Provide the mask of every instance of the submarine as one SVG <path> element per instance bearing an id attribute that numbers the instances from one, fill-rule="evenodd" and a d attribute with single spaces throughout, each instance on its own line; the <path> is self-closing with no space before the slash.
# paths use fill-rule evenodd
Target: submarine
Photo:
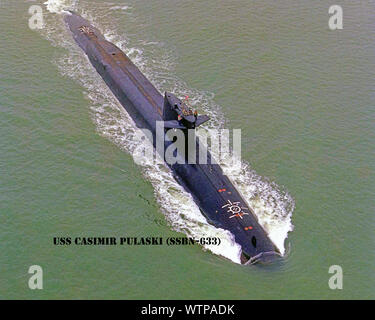
<path id="1" fill-rule="evenodd" d="M 101 32 L 88 21 L 73 11 L 66 11 L 64 20 L 78 46 L 83 50 L 91 63 L 120 103 L 131 117 L 138 128 L 149 130 L 152 134 L 152 143 L 155 149 L 170 168 L 176 181 L 191 195 L 208 222 L 216 227 L 230 231 L 241 248 L 241 264 L 269 263 L 274 261 L 281 256 L 279 251 L 259 222 L 255 214 L 229 179 L 224 173 L 220 165 L 216 163 L 208 150 L 205 151 L 208 159 L 207 163 L 201 163 L 194 161 L 176 162 L 172 164 L 165 161 L 165 150 L 174 142 L 166 137 L 169 130 L 181 129 L 187 137 L 188 130 L 194 132 L 195 128 L 209 120 L 208 115 L 199 115 L 195 112 L 183 101 L 170 92 L 165 92 L 163 96 L 119 47 L 105 39 Z M 191 135 L 188 142 L 195 144 L 195 150 L 203 150 L 197 135 Z M 163 123 L 162 135 L 164 139 L 161 144 L 163 148 L 157 147 L 159 138 L 157 123 Z M 189 156 L 185 153 L 178 155 L 185 159 Z M 196 152 L 197 160 L 200 152 Z"/>

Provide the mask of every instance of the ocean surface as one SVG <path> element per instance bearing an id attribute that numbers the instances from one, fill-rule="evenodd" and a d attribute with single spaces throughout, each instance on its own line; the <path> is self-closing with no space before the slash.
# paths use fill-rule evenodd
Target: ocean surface
<path id="1" fill-rule="evenodd" d="M 375 298 L 375 201 L 375 85 L 375 1 L 298 1 L 130 0 L 93 1 L 55 0 L 44 1 L 0 0 L 0 299 L 366 299 Z M 181 97 L 188 95 L 192 106 L 213 118 L 204 129 L 242 129 L 242 161 L 235 166 L 224 166 L 228 175 L 254 210 L 260 222 L 283 254 L 283 260 L 268 266 L 244 266 L 239 263 L 240 249 L 230 233 L 209 225 L 189 195 L 174 180 L 169 170 L 163 165 L 148 164 L 144 167 L 135 164 L 132 154 L 137 144 L 134 137 L 138 129 L 76 45 L 62 20 L 64 10 L 73 9 L 88 19 L 127 54 L 161 92 L 168 90 Z M 221 246 L 55 246 L 53 237 L 186 237 L 221 237 Z M 332 31 L 328 26 L 328 8 L 333 4 L 342 5 L 344 29 Z M 29 290 L 30 265 L 40 265 L 43 269 L 43 290 Z M 328 284 L 331 265 L 340 265 L 343 271 L 343 290 L 331 290 Z M 29 28 L 29 9 L 33 4 L 42 7 L 43 23 L 41 30 Z"/>

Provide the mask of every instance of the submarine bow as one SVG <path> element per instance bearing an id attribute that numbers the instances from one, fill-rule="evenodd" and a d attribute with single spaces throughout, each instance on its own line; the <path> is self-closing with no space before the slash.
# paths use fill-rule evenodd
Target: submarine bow
<path id="1" fill-rule="evenodd" d="M 164 122 L 164 135 L 171 129 L 180 128 L 186 133 L 188 129 L 193 129 L 210 119 L 205 115 L 199 115 L 191 110 L 177 97 L 171 93 L 166 92 L 164 97 L 132 62 L 120 48 L 105 39 L 101 32 L 85 19 L 71 11 L 63 17 L 76 42 L 85 53 L 94 67 L 139 128 L 151 130 L 153 137 L 153 144 L 164 160 L 164 153 L 166 149 L 172 142 L 168 139 L 163 139 L 163 151 L 156 148 L 158 136 L 156 128 L 158 120 Z M 183 163 L 167 164 L 171 169 L 176 180 L 190 193 L 209 223 L 217 227 L 229 230 L 234 236 L 237 243 L 241 245 L 242 251 L 241 262 L 247 264 L 252 264 L 258 262 L 269 262 L 279 257 L 280 253 L 258 221 L 256 216 L 218 164 L 216 164 L 208 150 L 206 150 L 208 162 L 204 164 L 199 164 L 199 152 L 196 152 L 196 161 L 191 165 L 188 160 Z M 194 134 L 195 151 L 202 150 L 199 140 Z M 186 159 L 187 154 L 179 155 Z"/>

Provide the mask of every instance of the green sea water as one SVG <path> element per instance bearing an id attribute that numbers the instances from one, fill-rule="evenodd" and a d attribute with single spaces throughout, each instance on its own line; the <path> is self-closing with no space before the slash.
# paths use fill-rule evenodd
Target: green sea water
<path id="1" fill-rule="evenodd" d="M 375 1 L 296 1 L 132 0 L 90 1 L 56 0 L 44 1 L 0 0 L 0 295 L 1 299 L 371 299 L 375 298 L 374 206 L 375 180 L 375 100 L 374 87 L 375 65 Z M 212 114 L 211 127 L 242 129 L 242 153 L 243 167 L 239 173 L 231 173 L 231 178 L 253 208 L 272 238 L 285 252 L 283 260 L 270 266 L 244 266 L 237 263 L 239 250 L 228 234 L 209 226 L 187 194 L 182 191 L 164 167 L 139 167 L 132 158 L 134 127 L 128 116 L 74 43 L 62 20 L 62 10 L 72 8 L 90 20 L 112 41 L 122 48 L 160 91 L 169 90 L 181 96 L 188 95 L 200 112 Z M 216 250 L 199 246 L 54 246 L 53 237 L 112 236 L 202 236 L 215 235 L 223 238 L 224 246 Z M 344 12 L 344 29 L 332 31 L 328 26 L 328 8 L 333 4 L 341 5 Z M 328 268 L 337 264 L 343 268 L 343 290 L 330 290 Z M 40 265 L 43 269 L 43 290 L 29 290 L 30 265 Z M 43 12 L 43 30 L 29 29 L 30 5 L 41 5 Z"/>

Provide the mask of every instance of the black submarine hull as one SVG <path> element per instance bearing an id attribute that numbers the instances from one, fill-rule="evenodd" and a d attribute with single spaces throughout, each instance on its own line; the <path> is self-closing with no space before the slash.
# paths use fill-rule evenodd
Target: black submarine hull
<path id="1" fill-rule="evenodd" d="M 230 231 L 234 236 L 237 243 L 241 245 L 242 251 L 241 263 L 269 262 L 279 257 L 280 253 L 258 221 L 253 211 L 249 207 L 218 164 L 213 163 L 208 149 L 207 152 L 208 164 L 199 164 L 198 159 L 196 164 L 167 164 L 171 169 L 175 178 L 192 196 L 206 218 L 213 225 Z M 85 19 L 73 12 L 69 12 L 65 15 L 64 19 L 72 33 L 74 39 L 88 57 L 91 63 L 140 129 L 149 129 L 153 135 L 153 144 L 156 149 L 157 144 L 156 125 L 157 121 L 163 121 L 163 111 L 165 99 L 153 85 L 119 48 L 105 39 L 102 34 Z M 162 156 L 170 143 L 167 139 L 163 144 Z M 198 137 L 195 141 L 197 151 L 201 148 Z M 196 153 L 197 160 L 200 152 Z"/>

